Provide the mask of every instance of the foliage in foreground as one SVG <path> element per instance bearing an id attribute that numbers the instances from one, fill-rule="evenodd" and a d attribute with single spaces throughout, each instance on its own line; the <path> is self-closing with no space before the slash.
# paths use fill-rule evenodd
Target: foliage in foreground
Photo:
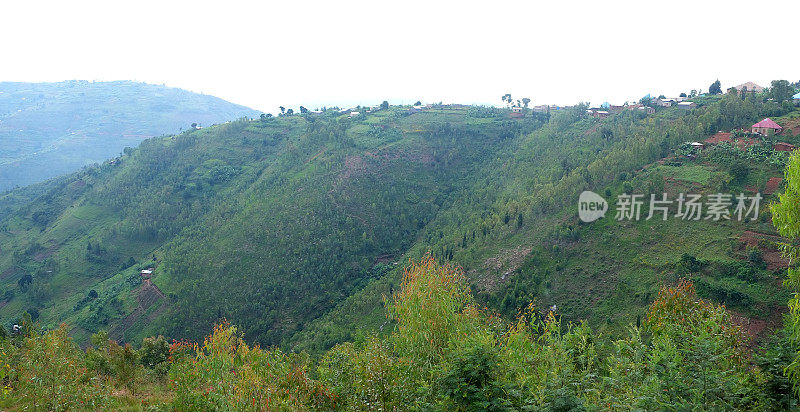
<path id="1" fill-rule="evenodd" d="M 532 303 L 511 325 L 476 305 L 460 268 L 439 265 L 430 255 L 406 268 L 401 289 L 386 299 L 388 319 L 395 327 L 387 337 L 373 336 L 336 346 L 316 362 L 306 355 L 248 346 L 236 327 L 226 323 L 217 324 L 202 344 L 185 342 L 159 343 L 163 338 L 149 340 L 136 352 L 109 341 L 104 334 L 95 335 L 94 346 L 85 353 L 72 343 L 65 328 L 1 341 L 4 390 L 0 406 L 25 405 L 37 409 L 105 408 L 138 403 L 139 407 L 154 405 L 181 410 L 309 410 L 397 410 L 420 409 L 447 410 L 681 410 L 699 408 L 707 410 L 769 410 L 777 405 L 768 400 L 768 374 L 751 364 L 741 329 L 734 325 L 725 308 L 698 299 L 691 281 L 664 288 L 651 306 L 642 328 L 631 328 L 627 338 L 607 343 L 585 324 L 563 325 L 555 313 L 541 314 Z M 137 385 L 151 392 L 154 385 L 169 394 L 157 400 L 142 397 Z M 170 368 L 167 376 L 157 373 Z"/>

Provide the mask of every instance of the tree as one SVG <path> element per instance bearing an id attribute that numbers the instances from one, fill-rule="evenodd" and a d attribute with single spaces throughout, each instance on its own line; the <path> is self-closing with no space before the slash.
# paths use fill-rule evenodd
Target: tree
<path id="1" fill-rule="evenodd" d="M 293 109 L 290 108 L 286 110 L 286 115 L 290 116 L 294 114 L 294 113 Z"/>
<path id="2" fill-rule="evenodd" d="M 284 114 L 286 110 L 285 107 L 281 106 L 279 106 L 279 110 L 280 109 L 282 115 Z"/>
<path id="3" fill-rule="evenodd" d="M 300 113 L 303 114 L 307 113 L 308 111 L 308 109 L 301 105 L 299 109 L 300 109 Z"/>
<path id="4" fill-rule="evenodd" d="M 715 82 L 710 85 L 709 90 L 709 94 L 713 95 L 722 94 L 721 84 L 720 80 L 717 79 Z"/>
<path id="5" fill-rule="evenodd" d="M 522 99 L 522 103 L 525 108 L 527 108 L 531 100 L 531 99 L 526 97 Z"/>
<path id="6" fill-rule="evenodd" d="M 381 103 L 380 108 L 383 109 L 387 109 L 389 108 L 389 104 L 388 101 L 385 100 Z"/>
<path id="7" fill-rule="evenodd" d="M 685 92 L 681 92 L 683 93 L 680 93 L 679 97 L 687 97 L 687 94 Z"/>
<path id="8" fill-rule="evenodd" d="M 21 290 L 25 291 L 29 285 L 33 282 L 33 277 L 29 274 L 25 274 L 25 275 L 21 277 L 18 281 L 18 286 L 19 286 Z"/>
<path id="9" fill-rule="evenodd" d="M 789 308 L 789 313 L 787 317 L 786 328 L 791 341 L 795 344 L 795 349 L 800 342 L 800 293 L 800 270 L 797 266 L 797 261 L 800 256 L 800 247 L 796 246 L 800 236 L 800 183 L 800 152 L 795 152 L 790 158 L 785 171 L 786 185 L 785 192 L 779 195 L 779 203 L 773 203 L 770 207 L 772 215 L 773 224 L 777 230 L 788 241 L 781 244 L 781 250 L 784 256 L 789 259 L 789 266 L 785 283 L 793 294 L 788 304 Z M 800 351 L 796 349 L 792 361 L 786 370 L 796 393 L 800 396 Z"/>
<path id="10" fill-rule="evenodd" d="M 510 106 L 512 103 L 513 102 L 512 97 L 510 93 L 507 93 L 502 96 L 502 101 L 506 103 L 506 104 Z"/>
<path id="11" fill-rule="evenodd" d="M 159 335 L 156 339 L 155 337 L 144 338 L 140 347 L 139 352 L 140 363 L 147 368 L 152 369 L 168 360 L 170 353 L 170 345 L 163 336 Z"/>
<path id="12" fill-rule="evenodd" d="M 770 97 L 779 103 L 791 99 L 794 93 L 794 89 L 787 80 L 772 80 L 771 87 L 769 93 Z"/>
<path id="13" fill-rule="evenodd" d="M 414 103 L 414 106 L 420 106 L 422 104 L 421 101 L 418 101 Z"/>

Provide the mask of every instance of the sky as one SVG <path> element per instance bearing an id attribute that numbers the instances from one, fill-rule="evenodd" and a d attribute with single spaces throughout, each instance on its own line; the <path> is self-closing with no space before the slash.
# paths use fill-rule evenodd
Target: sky
<path id="1" fill-rule="evenodd" d="M 718 78 L 724 89 L 750 80 L 767 87 L 772 79 L 800 80 L 800 56 L 797 33 L 800 0 L 747 2 L 698 0 L 646 1 L 416 1 L 278 1 L 83 1 L 67 1 L 17 1 L 0 3 L 0 81 L 135 80 L 213 95 L 266 112 L 276 113 L 278 106 L 292 107 L 353 106 L 358 104 L 434 102 L 502 105 L 502 94 L 533 99 L 531 104 L 620 103 L 650 94 L 673 96 L 692 89 L 705 90 Z"/>

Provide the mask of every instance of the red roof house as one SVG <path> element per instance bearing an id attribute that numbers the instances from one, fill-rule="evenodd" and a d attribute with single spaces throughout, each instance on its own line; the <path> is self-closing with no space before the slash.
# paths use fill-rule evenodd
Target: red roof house
<path id="1" fill-rule="evenodd" d="M 769 118 L 765 118 L 765 119 L 751 126 L 752 133 L 756 133 L 764 135 L 768 135 L 780 133 L 783 128 Z"/>

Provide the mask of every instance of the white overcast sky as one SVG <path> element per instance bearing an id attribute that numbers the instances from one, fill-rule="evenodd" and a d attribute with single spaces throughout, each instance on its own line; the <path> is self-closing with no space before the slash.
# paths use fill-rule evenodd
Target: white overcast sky
<path id="1" fill-rule="evenodd" d="M 650 93 L 672 95 L 692 89 L 706 89 L 718 77 L 724 89 L 749 80 L 767 86 L 772 79 L 800 80 L 800 43 L 798 39 L 800 0 L 746 2 L 697 0 L 647 1 L 487 1 L 483 2 L 389 1 L 260 2 L 230 1 L 72 1 L 3 1 L 0 5 L 0 81 L 135 80 L 177 87 L 216 96 L 268 112 L 276 112 L 278 107 L 374 104 L 386 99 L 392 103 L 445 102 L 500 104 L 503 93 L 532 98 L 533 104 L 573 104 L 581 101 L 622 103 Z"/>

